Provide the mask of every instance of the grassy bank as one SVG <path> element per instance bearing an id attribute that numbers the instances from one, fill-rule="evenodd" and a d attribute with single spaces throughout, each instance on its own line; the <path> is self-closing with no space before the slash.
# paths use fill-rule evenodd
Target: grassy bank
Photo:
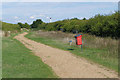
<path id="1" fill-rule="evenodd" d="M 49 67 L 47 66 L 49 65 L 44 64 L 40 58 L 36 56 L 28 49 L 21 43 L 18 41 L 14 39 L 13 40 L 13 36 L 16 34 L 12 35 L 9 37 L 3 37 L 2 42 L 2 60 L 3 58 L 2 63 L 3 63 L 2 66 L 2 77 L 5 78 L 50 78 L 57 77 L 53 72 L 51 68 Z"/>
<path id="2" fill-rule="evenodd" d="M 0 79 L 2 79 L 2 36 L 1 38 L 2 34 L 1 36 L 1 30 L 0 32 Z"/>
<path id="3" fill-rule="evenodd" d="M 99 43 L 97 41 L 95 40 L 99 39 L 94 37 L 96 36 L 92 37 L 94 36 L 90 36 L 86 34 L 83 37 L 84 43 L 82 52 L 79 46 L 78 48 L 76 45 L 75 45 L 70 46 L 68 42 L 70 40 L 73 38 L 73 35 L 72 35 L 68 33 L 59 33 L 53 32 L 52 34 L 48 32 L 49 33 L 44 32 L 40 32 L 36 31 L 37 32 L 31 32 L 27 35 L 26 36 L 26 37 L 35 41 L 40 42 L 47 45 L 61 49 L 69 51 L 74 54 L 85 58 L 89 60 L 100 64 L 107 67 L 112 69 L 116 71 L 118 71 L 118 62 L 117 53 L 113 54 L 114 50 L 112 49 L 113 52 L 111 54 L 109 51 L 109 46 L 108 48 L 102 44 L 104 42 L 102 42 L 98 44 L 100 45 L 95 45 Z M 68 41 L 65 40 L 65 37 L 68 37 Z M 110 46 L 111 44 L 106 43 L 107 47 L 108 45 Z M 111 42 L 115 42 L 114 40 Z M 108 40 L 103 39 L 106 41 Z M 72 43 L 74 44 L 74 42 Z M 86 44 L 87 43 L 89 44 Z"/>
<path id="4" fill-rule="evenodd" d="M 20 31 L 20 28 L 18 24 L 14 24 L 3 22 L 0 21 L 1 24 L 2 22 L 2 30 L 5 31 L 9 31 L 13 32 Z"/>

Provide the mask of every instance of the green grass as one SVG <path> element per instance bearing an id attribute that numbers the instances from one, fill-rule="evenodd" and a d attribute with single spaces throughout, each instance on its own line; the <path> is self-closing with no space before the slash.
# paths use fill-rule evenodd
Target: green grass
<path id="1" fill-rule="evenodd" d="M 2 79 L 2 37 L 0 35 L 0 79 Z"/>
<path id="2" fill-rule="evenodd" d="M 15 36 L 15 34 L 9 37 L 3 37 L 2 42 L 2 60 L 3 58 L 2 63 L 3 63 L 2 66 L 2 77 L 5 78 L 57 78 L 57 76 L 56 75 L 48 65 L 44 64 L 40 58 L 36 56 L 28 49 L 21 43 L 15 39 L 13 39 L 13 36 Z"/>
<path id="3" fill-rule="evenodd" d="M 49 38 L 37 36 L 35 36 L 35 32 L 31 32 L 27 35 L 25 36 L 30 39 L 44 44 L 57 48 L 64 50 L 70 51 L 72 53 L 78 56 L 80 56 L 85 58 L 96 63 L 100 64 L 116 71 L 118 71 L 118 59 L 113 57 L 109 57 L 105 54 L 107 54 L 107 50 L 105 49 L 90 48 L 84 47 L 82 51 L 81 51 L 80 47 L 74 46 L 76 45 L 71 46 L 70 47 L 68 43 L 64 43 L 53 39 L 54 38 Z M 72 49 L 74 50 L 71 50 Z"/>
<path id="4" fill-rule="evenodd" d="M 18 31 L 16 32 L 20 31 L 20 26 L 18 24 L 14 24 L 3 22 L 0 21 L 1 24 L 2 22 L 2 30 L 4 31 L 8 31 L 15 32 Z"/>

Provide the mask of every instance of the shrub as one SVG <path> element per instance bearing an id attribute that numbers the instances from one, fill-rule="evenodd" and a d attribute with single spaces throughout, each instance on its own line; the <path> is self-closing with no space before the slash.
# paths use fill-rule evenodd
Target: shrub
<path id="1" fill-rule="evenodd" d="M 64 32 L 71 32 L 75 33 L 76 31 L 85 33 L 89 33 L 97 36 L 106 37 L 118 38 L 120 34 L 118 33 L 120 33 L 120 29 L 118 25 L 118 19 L 119 19 L 118 17 L 119 13 L 117 12 L 111 15 L 99 15 L 101 14 L 96 15 L 92 18 L 88 19 L 88 20 L 85 18 L 81 20 L 80 20 L 76 18 L 70 19 L 66 19 L 64 20 L 51 23 L 43 23 L 40 21 L 39 21 L 40 23 L 39 24 L 35 23 L 38 21 L 37 20 L 33 22 L 33 24 L 31 25 L 34 27 L 31 28 L 45 29 L 43 30 L 54 31 L 58 31 L 60 30 Z M 36 24 L 35 25 L 37 26 L 35 28 L 33 25 Z"/>

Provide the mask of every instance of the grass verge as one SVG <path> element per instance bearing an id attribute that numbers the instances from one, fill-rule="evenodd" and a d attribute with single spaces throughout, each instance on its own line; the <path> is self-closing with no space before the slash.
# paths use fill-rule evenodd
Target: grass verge
<path id="1" fill-rule="evenodd" d="M 29 34 L 24 37 L 26 37 L 30 39 L 44 44 L 57 48 L 64 50 L 70 51 L 72 53 L 78 56 L 84 57 L 85 58 L 89 60 L 97 63 L 107 67 L 116 71 L 118 71 L 118 58 L 110 57 L 105 56 L 106 53 L 107 55 L 107 50 L 105 49 L 89 48 L 83 48 L 82 52 L 80 48 L 81 47 L 77 47 L 74 45 L 70 46 L 68 43 L 64 43 L 49 37 L 49 38 L 41 36 L 37 36 L 35 32 L 30 32 Z"/>
<path id="2" fill-rule="evenodd" d="M 13 36 L 15 36 L 15 34 L 9 37 L 3 37 L 2 42 L 2 60 L 3 58 L 2 63 L 2 77 L 5 78 L 57 78 L 57 77 L 52 70 L 48 65 L 44 64 L 40 58 L 36 56 L 28 49 L 21 43 L 15 39 L 13 39 Z"/>

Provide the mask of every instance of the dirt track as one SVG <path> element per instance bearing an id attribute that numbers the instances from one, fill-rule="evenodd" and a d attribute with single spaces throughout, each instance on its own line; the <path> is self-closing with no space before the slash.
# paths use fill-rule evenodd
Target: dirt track
<path id="1" fill-rule="evenodd" d="M 62 50 L 54 48 L 51 47 L 37 42 L 31 40 L 24 37 L 27 33 L 26 32 L 22 34 L 18 34 L 20 35 L 13 37 L 23 43 L 26 47 L 32 50 L 34 54 L 40 57 L 44 63 L 48 64 L 59 77 L 64 78 L 117 78 L 117 74 L 114 71 L 110 70 L 106 70 L 105 68 L 101 68 L 101 67 L 95 64 L 92 64 L 88 61 L 82 58 L 78 58 L 74 55 L 67 51 Z"/>

